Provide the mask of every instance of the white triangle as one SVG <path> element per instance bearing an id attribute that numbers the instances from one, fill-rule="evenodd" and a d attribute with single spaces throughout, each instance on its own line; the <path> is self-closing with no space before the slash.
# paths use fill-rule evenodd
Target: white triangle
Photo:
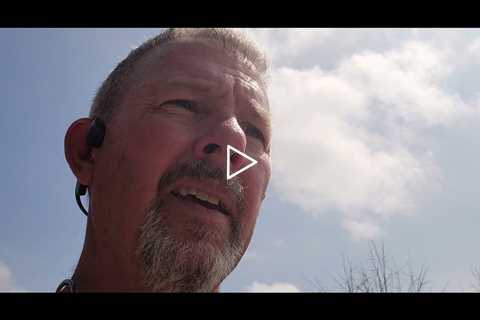
<path id="1" fill-rule="evenodd" d="M 235 148 L 229 145 L 227 145 L 227 180 L 231 179 L 232 178 L 250 168 L 255 165 L 258 161 L 249 156 L 244 153 L 241 152 Z M 251 163 L 239 170 L 234 173 L 230 173 L 230 158 L 231 150 L 239 154 L 250 161 Z"/>

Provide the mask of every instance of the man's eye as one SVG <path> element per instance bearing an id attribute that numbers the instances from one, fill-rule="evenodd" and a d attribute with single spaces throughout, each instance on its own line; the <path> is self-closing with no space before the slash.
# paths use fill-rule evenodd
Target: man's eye
<path id="1" fill-rule="evenodd" d="M 245 123 L 245 133 L 259 140 L 265 145 L 266 144 L 266 140 L 261 130 L 256 127 L 252 125 L 247 123 L 246 125 Z"/>
<path id="2" fill-rule="evenodd" d="M 180 107 L 190 111 L 194 111 L 195 107 L 194 103 L 192 101 L 186 100 L 170 100 L 165 102 L 160 106 L 165 106 L 172 105 Z"/>

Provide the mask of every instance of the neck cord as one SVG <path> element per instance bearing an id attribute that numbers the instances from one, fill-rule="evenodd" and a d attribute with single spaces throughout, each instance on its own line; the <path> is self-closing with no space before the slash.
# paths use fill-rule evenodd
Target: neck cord
<path id="1" fill-rule="evenodd" d="M 57 294 L 59 292 L 76 293 L 74 281 L 70 279 L 64 279 L 59 285 L 56 290 Z"/>

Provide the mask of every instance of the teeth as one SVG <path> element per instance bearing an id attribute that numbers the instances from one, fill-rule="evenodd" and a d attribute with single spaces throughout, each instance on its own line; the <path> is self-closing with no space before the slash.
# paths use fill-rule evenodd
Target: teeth
<path id="1" fill-rule="evenodd" d="M 195 196 L 199 199 L 204 201 L 208 201 L 208 195 L 199 192 L 199 194 L 198 192 Z"/>
<path id="2" fill-rule="evenodd" d="M 204 201 L 208 202 L 215 205 L 219 205 L 219 199 L 215 198 L 216 197 L 209 196 L 206 194 L 193 189 L 183 189 L 183 188 L 179 190 L 179 194 L 183 196 L 192 195 L 201 200 Z"/>
<path id="3" fill-rule="evenodd" d="M 219 200 L 215 198 L 211 197 L 209 197 L 207 201 L 213 204 L 218 206 L 219 204 Z"/>

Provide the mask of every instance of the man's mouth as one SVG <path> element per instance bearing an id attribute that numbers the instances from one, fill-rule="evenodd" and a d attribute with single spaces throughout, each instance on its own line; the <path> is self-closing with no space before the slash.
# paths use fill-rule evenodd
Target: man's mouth
<path id="1" fill-rule="evenodd" d="M 207 208 L 207 209 L 216 210 L 228 216 L 228 212 L 225 207 L 219 199 L 213 196 L 211 196 L 194 189 L 183 189 L 183 188 L 179 190 L 175 190 L 171 191 L 171 194 L 176 197 L 183 200 L 188 201 L 194 202 Z"/>

